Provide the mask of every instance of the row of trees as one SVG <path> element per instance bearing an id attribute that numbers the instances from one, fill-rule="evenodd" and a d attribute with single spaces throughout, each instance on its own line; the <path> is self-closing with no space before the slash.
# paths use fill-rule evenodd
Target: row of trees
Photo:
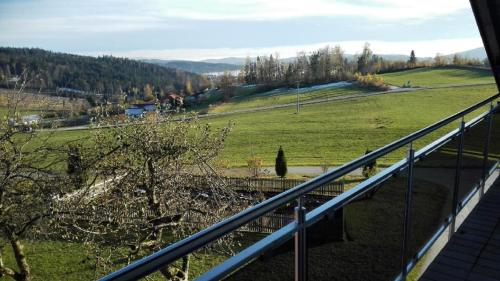
<path id="1" fill-rule="evenodd" d="M 304 52 L 298 53 L 296 58 L 290 61 L 280 60 L 279 54 L 267 56 L 259 56 L 254 60 L 247 58 L 238 78 L 240 83 L 266 85 L 271 87 L 276 86 L 291 86 L 295 85 L 299 82 L 302 84 L 312 84 L 355 79 L 354 75 L 358 72 L 362 76 L 369 74 L 375 74 L 419 67 L 430 66 L 459 65 L 487 65 L 487 60 L 471 59 L 456 55 L 452 58 L 437 54 L 434 59 L 427 59 L 419 60 L 416 55 L 414 50 L 412 50 L 407 60 L 389 60 L 373 53 L 368 42 L 363 47 L 362 52 L 353 57 L 346 55 L 340 46 L 331 47 L 327 46 L 315 51 L 308 55 Z"/>
<path id="2" fill-rule="evenodd" d="M 92 57 L 58 53 L 32 48 L 0 48 L 0 86 L 7 87 L 12 87 L 15 82 L 11 79 L 19 76 L 24 72 L 29 71 L 32 77 L 36 77 L 26 87 L 55 92 L 57 88 L 70 88 L 92 93 L 101 94 L 108 100 L 113 98 L 117 99 L 126 96 L 141 99 L 148 94 L 143 91 L 147 84 L 158 94 L 173 91 L 183 92 L 189 95 L 202 90 L 210 86 L 210 81 L 203 76 L 178 70 L 128 59 L 105 56 L 96 58 Z"/>
<path id="3" fill-rule="evenodd" d="M 374 54 L 368 43 L 365 44 L 361 53 L 354 59 L 347 57 L 340 46 L 331 47 L 327 46 L 318 50 L 313 52 L 309 55 L 301 51 L 293 61 L 286 62 L 279 59 L 279 54 L 270 55 L 269 57 L 258 57 L 254 60 L 247 58 L 246 62 L 240 74 L 239 81 L 248 84 L 286 85 L 291 86 L 298 82 L 307 84 L 320 83 L 352 79 L 355 73 L 358 72 L 362 74 L 377 73 L 409 68 L 417 66 L 416 57 L 408 61 L 394 61 L 386 60 L 381 57 Z"/>

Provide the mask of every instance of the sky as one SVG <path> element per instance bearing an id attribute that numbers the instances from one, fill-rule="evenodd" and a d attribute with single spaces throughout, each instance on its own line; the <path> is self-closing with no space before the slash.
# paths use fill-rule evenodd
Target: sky
<path id="1" fill-rule="evenodd" d="M 359 53 L 366 41 L 377 54 L 409 54 L 412 48 L 419 57 L 433 57 L 436 53 L 449 54 L 483 46 L 468 0 L 236 0 L 12 0 L 0 0 L 0 47 L 37 47 L 53 51 L 96 56 L 101 55 L 136 58 L 178 59 L 195 60 L 266 55 L 277 52 L 282 58 L 295 56 L 298 51 L 310 52 L 321 47 L 339 45 L 349 54 Z"/>

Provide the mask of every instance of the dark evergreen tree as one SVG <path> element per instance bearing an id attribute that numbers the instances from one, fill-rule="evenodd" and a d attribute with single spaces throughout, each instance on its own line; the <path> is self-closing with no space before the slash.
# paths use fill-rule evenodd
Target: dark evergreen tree
<path id="1" fill-rule="evenodd" d="M 409 67 L 415 67 L 417 62 L 417 60 L 414 50 L 412 50 L 410 55 L 409 62 L 408 60 Z"/>
<path id="2" fill-rule="evenodd" d="M 287 172 L 287 164 L 283 149 L 282 150 L 282 146 L 280 146 L 280 147 L 277 154 L 275 165 L 275 170 L 278 177 L 283 178 L 286 176 Z"/>

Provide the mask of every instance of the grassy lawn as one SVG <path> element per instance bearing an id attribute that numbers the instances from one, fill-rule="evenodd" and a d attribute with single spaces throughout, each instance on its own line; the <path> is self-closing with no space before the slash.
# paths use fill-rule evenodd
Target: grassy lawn
<path id="1" fill-rule="evenodd" d="M 247 96 L 238 96 L 229 102 L 224 103 L 209 110 L 210 113 L 215 113 L 228 112 L 236 110 L 247 109 L 268 106 L 287 104 L 296 102 L 296 93 L 290 92 L 289 93 L 279 94 L 272 94 L 268 93 L 256 94 L 249 97 Z M 355 94 L 368 91 L 354 87 L 347 87 L 345 88 L 317 90 L 301 93 L 300 94 L 300 100 L 305 101 L 313 99 L 320 99 L 334 97 L 342 95 Z"/>
<path id="2" fill-rule="evenodd" d="M 365 150 L 378 148 L 426 126 L 494 94 L 497 88 L 493 85 L 471 87 L 436 89 L 394 94 L 305 106 L 301 107 L 301 112 L 297 115 L 294 107 L 208 118 L 207 122 L 216 127 L 222 127 L 233 121 L 235 125 L 226 142 L 222 155 L 231 167 L 245 167 L 247 159 L 253 154 L 263 158 L 264 166 L 273 166 L 279 145 L 283 146 L 289 166 L 316 166 L 326 162 L 331 165 L 343 164 L 364 154 Z M 80 141 L 90 134 L 90 130 L 78 130 L 76 131 L 61 131 L 52 133 L 52 143 L 57 146 L 69 141 Z M 404 156 L 405 151 L 401 150 L 378 162 L 384 164 L 389 164 Z M 444 133 L 444 129 L 430 136 L 427 140 L 438 137 Z M 422 141 L 416 144 L 422 146 Z"/>
<path id="3" fill-rule="evenodd" d="M 325 161 L 331 165 L 339 165 L 363 155 L 366 149 L 375 149 L 433 123 L 492 95 L 496 92 L 496 86 L 491 85 L 468 87 L 427 90 L 371 97 L 354 100 L 304 106 L 299 114 L 295 114 L 295 108 L 286 108 L 210 118 L 208 122 L 217 127 L 225 125 L 231 121 L 236 125 L 228 138 L 222 156 L 229 161 L 230 166 L 245 166 L 247 160 L 252 153 L 263 158 L 265 166 L 273 166 L 277 150 L 282 144 L 289 166 L 318 165 Z M 391 155 L 386 159 L 381 159 L 382 163 L 391 163 L 404 155 L 404 150 Z M 440 136 L 442 131 L 434 134 L 431 138 Z"/>
<path id="4" fill-rule="evenodd" d="M 403 230 L 405 186 L 406 177 L 392 178 L 371 198 L 356 201 L 344 207 L 345 225 L 345 241 L 333 241 L 311 246 L 308 251 L 308 271 L 310 280 L 393 280 L 401 269 L 400 258 Z M 416 249 L 421 247 L 434 232 L 442 220 L 442 211 L 449 197 L 448 190 L 444 187 L 428 182 L 420 181 L 415 183 L 415 190 L 413 197 L 414 214 L 412 221 L 411 252 L 415 253 Z M 289 251 L 263 259 L 259 259 L 251 263 L 232 276 L 229 280 L 293 280 L 294 266 L 293 251 Z M 413 273 L 413 279 L 418 274 Z"/>
<path id="5" fill-rule="evenodd" d="M 85 253 L 85 249 L 82 244 L 57 241 L 24 241 L 27 259 L 31 266 L 34 280 L 69 280 L 95 280 L 101 276 L 95 274 L 94 268 L 95 260 L 87 257 Z M 190 277 L 200 276 L 201 274 L 224 260 L 223 256 L 217 256 L 200 253 L 190 259 Z M 4 249 L 4 263 L 12 268 L 16 268 L 14 257 L 9 246 Z M 150 275 L 150 280 L 165 280 L 157 273 Z M 118 269 L 126 265 L 125 263 L 118 263 L 114 269 Z M 0 277 L 0 280 L 12 280 L 10 279 Z"/>
<path id="6" fill-rule="evenodd" d="M 40 111 L 32 110 L 22 110 L 22 109 L 17 111 L 20 116 L 27 115 L 36 114 L 40 114 Z M 6 116 L 8 116 L 8 108 L 4 107 L 0 107 L 0 118 L 2 118 Z"/>
<path id="7" fill-rule="evenodd" d="M 401 86 L 409 81 L 412 86 L 429 87 L 434 86 L 457 85 L 477 84 L 486 83 L 495 83 L 491 71 L 477 68 L 459 67 L 442 67 L 440 68 L 421 68 L 405 71 L 390 73 L 383 75 L 386 83 L 397 86 Z"/>

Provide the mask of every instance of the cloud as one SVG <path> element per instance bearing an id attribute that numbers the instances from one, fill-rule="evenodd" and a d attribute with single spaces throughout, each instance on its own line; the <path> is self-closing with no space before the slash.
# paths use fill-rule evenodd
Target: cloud
<path id="1" fill-rule="evenodd" d="M 279 46 L 260 48 L 213 48 L 197 49 L 193 48 L 177 49 L 151 50 L 137 50 L 121 52 L 114 52 L 112 51 L 83 53 L 86 55 L 111 55 L 120 57 L 137 58 L 146 58 L 188 60 L 200 60 L 230 57 L 242 57 L 274 54 L 278 52 L 282 58 L 295 56 L 300 51 L 311 52 L 328 45 L 333 46 L 340 45 L 345 52 L 349 54 L 360 53 L 365 41 L 342 41 L 340 42 L 325 42 L 305 45 L 285 46 Z M 408 54 L 414 49 L 418 57 L 433 57 L 437 53 L 448 54 L 467 50 L 483 46 L 482 42 L 480 38 L 464 38 L 460 39 L 450 39 L 423 41 L 370 41 L 371 49 L 378 54 Z"/>
<path id="2" fill-rule="evenodd" d="M 452 14 L 465 9 L 470 9 L 470 4 L 465 0 L 421 0 L 417 1 L 411 0 L 365 0 L 359 1 L 331 0 L 242 0 L 238 1 L 220 0 L 209 0 L 203 1 L 189 0 L 181 1 L 171 0 L 169 1 L 152 1 L 160 13 L 170 17 L 178 17 L 194 19 L 215 20 L 276 20 L 299 17 L 330 16 L 343 16 L 366 17 L 387 21 L 407 19 L 423 19 Z"/>

